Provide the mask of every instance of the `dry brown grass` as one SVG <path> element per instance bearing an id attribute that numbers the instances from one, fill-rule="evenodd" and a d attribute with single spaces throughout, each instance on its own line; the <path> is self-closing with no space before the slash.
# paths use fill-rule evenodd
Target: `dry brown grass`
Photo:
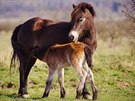
<path id="1" fill-rule="evenodd" d="M 132 57 L 135 53 L 135 34 L 133 30 L 130 22 L 126 20 L 121 20 L 123 21 L 97 21 L 96 23 L 97 29 L 97 33 L 98 47 L 96 53 L 98 55 L 128 55 L 132 55 Z M 10 44 L 10 39 L 12 32 L 17 25 L 23 22 L 24 18 L 23 20 L 14 20 L 4 21 L 0 21 L 0 34 L 3 34 L 0 36 L 1 38 L 1 45 L 2 47 L 4 43 L 2 43 L 6 40 L 8 40 L 8 44 L 3 46 L 8 46 L 11 47 Z M 9 39 L 4 39 L 4 38 L 8 38 Z"/>
<path id="2" fill-rule="evenodd" d="M 108 49 L 106 50 L 108 51 L 111 47 L 112 51 L 110 51 L 110 53 L 124 55 L 130 54 L 131 55 L 135 54 L 135 35 L 132 25 L 132 23 L 127 20 L 123 20 L 121 21 L 111 21 L 103 22 L 105 21 L 96 22 L 97 30 L 98 39 L 99 45 L 98 45 L 100 49 L 99 50 L 105 49 L 104 50 Z M 107 53 L 109 52 L 105 52 L 103 53 Z M 102 48 L 102 49 L 100 48 L 101 46 Z"/>

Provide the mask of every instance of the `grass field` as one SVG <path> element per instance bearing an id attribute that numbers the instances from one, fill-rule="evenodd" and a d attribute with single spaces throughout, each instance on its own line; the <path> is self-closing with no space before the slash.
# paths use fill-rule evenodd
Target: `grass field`
<path id="1" fill-rule="evenodd" d="M 122 40 L 120 44 L 116 45 L 113 45 L 119 43 L 118 39 L 114 40 L 115 43 L 110 46 L 110 42 L 109 41 L 105 42 L 99 38 L 98 41 L 98 47 L 96 52 L 94 56 L 93 55 L 94 67 L 94 76 L 96 85 L 98 89 L 99 93 L 97 101 L 135 101 L 135 56 L 131 56 L 129 53 L 129 47 L 127 43 L 125 42 L 129 41 L 125 38 L 120 39 Z M 10 77 L 9 68 L 10 62 L 12 49 L 10 43 L 11 31 L 7 32 L 0 32 L 0 101 L 33 101 L 31 100 L 40 101 L 44 101 L 42 100 L 51 101 L 63 101 L 61 100 L 68 101 L 88 101 L 83 99 L 79 99 L 81 100 L 75 99 L 76 93 L 76 88 L 79 80 L 78 76 L 71 67 L 66 67 L 65 70 L 65 82 L 66 96 L 63 100 L 58 97 L 60 96 L 59 91 L 59 87 L 57 79 L 57 75 L 55 78 L 52 85 L 49 97 L 47 98 L 42 99 L 41 97 L 44 91 L 45 83 L 47 77 L 47 73 L 48 71 L 46 66 L 47 65 L 42 62 L 38 61 L 37 62 L 32 69 L 29 76 L 28 85 L 28 89 L 30 96 L 30 98 L 26 99 L 22 98 L 17 95 L 18 91 L 19 83 L 19 75 L 18 68 L 12 68 L 12 74 Z M 91 90 L 89 82 L 88 83 L 88 87 L 90 92 L 91 92 Z"/>

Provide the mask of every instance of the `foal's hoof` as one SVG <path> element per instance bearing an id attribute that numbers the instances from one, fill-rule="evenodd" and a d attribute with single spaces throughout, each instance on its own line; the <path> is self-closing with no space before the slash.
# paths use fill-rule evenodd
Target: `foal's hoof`
<path id="1" fill-rule="evenodd" d="M 96 100 L 97 98 L 98 92 L 96 90 L 93 95 L 92 100 Z"/>
<path id="2" fill-rule="evenodd" d="M 60 98 L 64 98 L 66 94 L 64 87 L 60 92 L 61 94 Z"/>
<path id="3" fill-rule="evenodd" d="M 25 94 L 21 96 L 24 98 L 29 98 L 29 94 Z"/>
<path id="4" fill-rule="evenodd" d="M 83 94 L 83 99 L 91 99 L 92 101 L 92 96 L 89 94 L 85 94 L 84 96 Z"/>
<path id="5" fill-rule="evenodd" d="M 77 95 L 76 98 L 79 99 L 82 97 L 79 95 Z"/>

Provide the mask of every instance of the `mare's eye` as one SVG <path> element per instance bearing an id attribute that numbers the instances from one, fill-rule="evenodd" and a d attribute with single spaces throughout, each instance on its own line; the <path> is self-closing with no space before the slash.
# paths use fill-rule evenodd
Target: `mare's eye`
<path id="1" fill-rule="evenodd" d="M 83 20 L 83 18 L 79 18 L 78 21 L 78 22 L 82 22 Z"/>

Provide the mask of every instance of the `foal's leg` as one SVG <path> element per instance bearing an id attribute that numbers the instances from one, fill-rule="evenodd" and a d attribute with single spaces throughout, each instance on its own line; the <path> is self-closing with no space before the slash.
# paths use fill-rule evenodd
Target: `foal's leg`
<path id="1" fill-rule="evenodd" d="M 42 98 L 47 97 L 48 97 L 50 90 L 51 86 L 54 76 L 54 74 L 56 70 L 55 70 L 50 67 L 47 68 L 49 68 L 49 72 L 48 77 L 46 83 L 46 87 L 43 95 Z"/>
<path id="2" fill-rule="evenodd" d="M 90 99 L 90 93 L 88 91 L 87 87 L 86 83 L 87 85 L 87 80 L 85 80 L 84 86 L 82 94 L 84 99 Z M 86 72 L 88 71 L 87 66 L 87 64 L 85 62 L 83 66 Z"/>
<path id="3" fill-rule="evenodd" d="M 75 70 L 79 75 L 80 77 L 80 81 L 77 88 L 77 93 L 76 98 L 78 98 L 79 99 L 82 95 L 83 90 L 85 81 L 86 81 L 87 73 L 82 67 L 83 66 L 78 65 L 77 66 L 73 66 Z"/>
<path id="4" fill-rule="evenodd" d="M 92 70 L 89 68 L 88 69 L 88 78 L 90 81 L 91 86 L 92 90 L 92 95 L 93 93 L 92 100 L 96 100 L 97 98 L 97 96 L 98 92 L 94 82 L 94 79 Z"/>
<path id="5" fill-rule="evenodd" d="M 64 68 L 59 68 L 58 71 L 58 81 L 60 86 L 60 90 L 61 98 L 64 98 L 65 96 L 65 92 L 66 94 L 64 87 Z"/>
<path id="6" fill-rule="evenodd" d="M 86 82 L 87 84 L 87 79 L 84 84 L 84 86 L 82 94 L 84 99 L 89 99 L 90 93 L 88 91 L 87 86 Z"/>

